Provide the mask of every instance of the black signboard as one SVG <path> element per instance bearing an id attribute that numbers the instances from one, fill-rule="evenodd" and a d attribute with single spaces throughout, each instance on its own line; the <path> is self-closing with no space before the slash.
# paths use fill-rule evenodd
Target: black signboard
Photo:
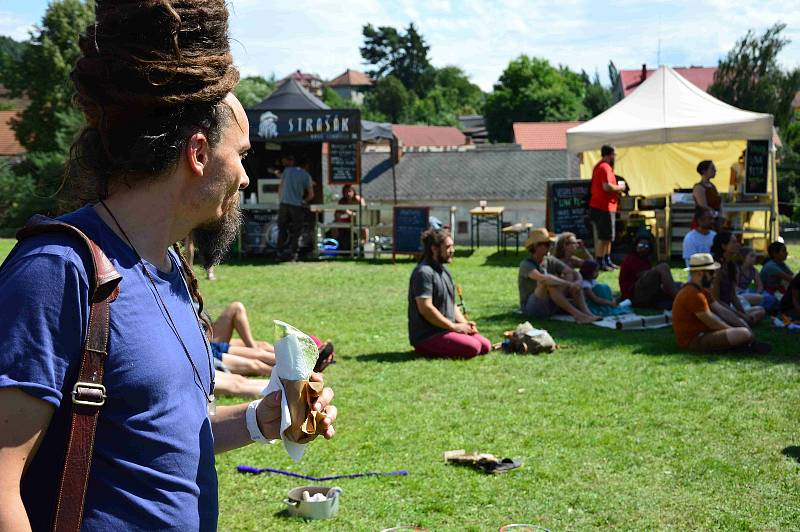
<path id="1" fill-rule="evenodd" d="M 404 254 L 419 254 L 423 253 L 423 249 L 420 238 L 422 233 L 428 228 L 430 207 L 408 206 L 395 206 L 393 216 L 393 254 L 401 253 Z"/>
<path id="2" fill-rule="evenodd" d="M 769 142 L 766 140 L 748 140 L 747 145 L 745 167 L 745 188 L 744 193 L 748 195 L 763 195 L 767 194 L 768 175 L 769 167 Z"/>
<path id="3" fill-rule="evenodd" d="M 360 128 L 361 124 L 360 111 L 356 109 L 333 109 L 329 110 L 280 110 L 266 111 L 248 110 L 247 114 L 250 125 L 250 141 L 262 141 L 278 143 L 287 141 L 296 142 L 352 142 L 360 140 Z"/>
<path id="4" fill-rule="evenodd" d="M 553 180 L 547 182 L 546 215 L 546 223 L 548 230 L 556 234 L 571 232 L 588 244 L 592 239 L 586 222 L 589 212 L 589 199 L 591 187 L 591 180 L 574 179 L 576 180 Z"/>
<path id="5" fill-rule="evenodd" d="M 356 184 L 360 182 L 360 147 L 358 143 L 333 143 L 329 145 L 329 184 L 333 185 Z"/>

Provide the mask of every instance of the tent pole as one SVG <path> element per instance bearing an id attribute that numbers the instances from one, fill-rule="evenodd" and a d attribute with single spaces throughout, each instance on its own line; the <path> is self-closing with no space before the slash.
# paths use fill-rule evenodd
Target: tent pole
<path id="1" fill-rule="evenodd" d="M 776 241 L 780 233 L 779 226 L 779 203 L 777 179 L 776 156 L 776 150 L 773 144 L 772 138 L 770 138 L 769 145 L 770 167 L 772 174 L 772 207 L 770 215 L 771 220 L 770 229 L 770 241 Z"/>
<path id="2" fill-rule="evenodd" d="M 398 149 L 396 136 L 395 138 L 394 135 L 390 143 L 390 153 L 392 168 L 393 195 L 393 204 L 397 206 L 397 193 L 396 178 L 395 167 L 396 157 Z"/>

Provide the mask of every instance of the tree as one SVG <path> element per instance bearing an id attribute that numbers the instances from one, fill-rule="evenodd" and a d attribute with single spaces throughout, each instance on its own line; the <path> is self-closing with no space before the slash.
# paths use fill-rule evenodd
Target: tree
<path id="1" fill-rule="evenodd" d="M 79 56 L 78 37 L 94 18 L 94 6 L 92 1 L 68 0 L 55 0 L 48 6 L 40 26 L 33 31 L 30 42 L 18 57 L 8 53 L 0 56 L 0 79 L 11 97 L 27 96 L 30 104 L 12 126 L 20 143 L 29 151 L 49 151 L 57 148 L 56 141 L 59 131 L 81 122 L 73 117 L 80 114 L 72 103 L 72 87 L 69 81 L 69 74 Z"/>
<path id="2" fill-rule="evenodd" d="M 371 111 L 376 112 L 385 117 L 385 119 L 393 123 L 401 123 L 411 112 L 416 99 L 415 95 L 405 87 L 401 81 L 393 76 L 387 76 L 377 82 L 369 93 L 365 96 L 365 107 Z"/>
<path id="3" fill-rule="evenodd" d="M 392 76 L 398 79 L 405 87 L 413 92 L 418 96 L 424 96 L 433 85 L 434 70 L 429 61 L 428 56 L 429 47 L 412 22 L 404 33 L 400 33 L 397 29 L 389 26 L 373 27 L 370 23 L 364 26 L 362 32 L 364 39 L 364 44 L 360 49 L 361 56 L 367 64 L 373 67 L 367 74 L 378 80 L 388 76 Z"/>
<path id="4" fill-rule="evenodd" d="M 352 101 L 341 96 L 329 86 L 323 87 L 322 99 L 327 105 L 333 109 L 346 109 L 359 108 L 359 105 Z"/>
<path id="5" fill-rule="evenodd" d="M 624 95 L 619 71 L 613 61 L 609 61 L 608 70 L 608 74 L 611 87 L 610 91 L 612 96 L 612 103 L 616 103 L 622 99 Z"/>
<path id="6" fill-rule="evenodd" d="M 494 87 L 494 91 L 487 97 L 484 109 L 488 135 L 493 142 L 507 142 L 511 140 L 513 121 L 551 121 L 576 120 L 583 114 L 584 85 L 580 75 L 570 71 L 564 67 L 554 68 L 547 60 L 523 55 L 509 63 Z"/>
<path id="7" fill-rule="evenodd" d="M 585 88 L 585 94 L 583 104 L 585 111 L 581 118 L 590 119 L 600 114 L 613 105 L 613 101 L 612 91 L 602 85 L 599 78 L 599 74 L 595 72 L 594 78 L 590 79 L 587 73 L 584 70 L 581 74 Z"/>
<path id="8" fill-rule="evenodd" d="M 269 79 L 259 76 L 249 76 L 241 79 L 234 91 L 236 96 L 242 104 L 244 108 L 249 108 L 259 103 L 275 90 L 276 83 L 274 73 Z"/>
<path id="9" fill-rule="evenodd" d="M 780 36 L 787 25 L 778 22 L 758 37 L 751 29 L 744 37 L 740 39 L 724 59 L 720 60 L 713 84 L 709 88 L 709 93 L 725 102 L 740 108 L 760 112 L 770 113 L 774 116 L 776 126 L 782 129 L 788 126 L 793 116 L 792 103 L 795 94 L 800 88 L 800 67 L 790 71 L 782 70 L 777 59 L 780 51 L 791 41 Z"/>

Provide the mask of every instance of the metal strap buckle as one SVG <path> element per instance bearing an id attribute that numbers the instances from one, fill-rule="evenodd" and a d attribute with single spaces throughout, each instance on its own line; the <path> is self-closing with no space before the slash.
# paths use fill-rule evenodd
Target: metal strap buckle
<path id="1" fill-rule="evenodd" d="M 72 402 L 75 404 L 93 406 L 100 406 L 104 405 L 106 398 L 106 389 L 104 385 L 90 382 L 79 381 L 73 386 L 72 397 Z"/>

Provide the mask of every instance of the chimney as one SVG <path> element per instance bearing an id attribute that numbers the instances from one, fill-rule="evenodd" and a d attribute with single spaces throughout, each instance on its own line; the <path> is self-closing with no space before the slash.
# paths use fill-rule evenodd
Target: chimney
<path id="1" fill-rule="evenodd" d="M 641 78 L 641 82 L 643 82 L 646 80 L 647 76 L 647 69 L 646 64 L 642 64 Z"/>

